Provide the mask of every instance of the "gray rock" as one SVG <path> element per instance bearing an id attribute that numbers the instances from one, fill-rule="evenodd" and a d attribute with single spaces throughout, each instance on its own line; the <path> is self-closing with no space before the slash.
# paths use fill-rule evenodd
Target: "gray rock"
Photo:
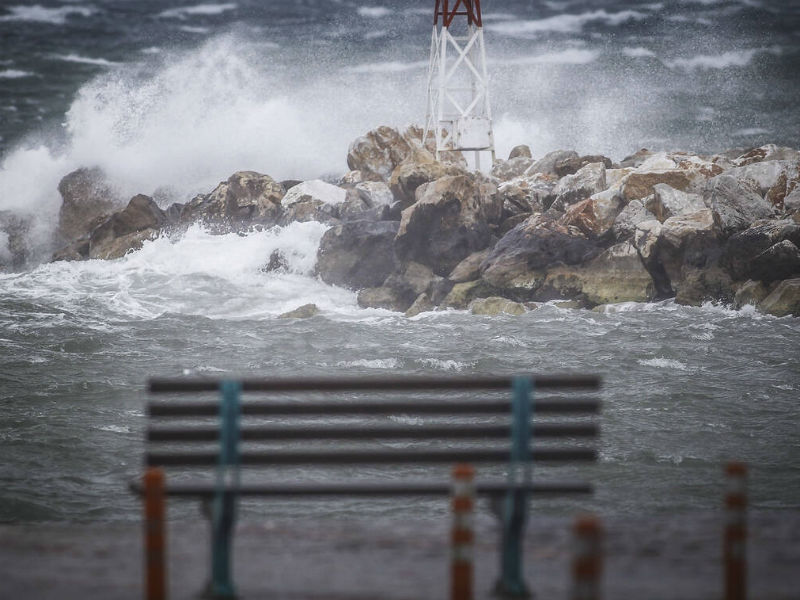
<path id="1" fill-rule="evenodd" d="M 576 151 L 557 150 L 548 153 L 529 167 L 525 174 L 530 175 L 538 173 L 557 175 L 555 170 L 555 166 L 558 161 L 571 158 L 578 158 L 579 156 Z"/>
<path id="2" fill-rule="evenodd" d="M 435 309 L 435 306 L 430 297 L 425 293 L 421 293 L 416 299 L 412 305 L 406 310 L 405 315 L 407 317 L 413 317 L 425 312 L 429 312 Z"/>
<path id="3" fill-rule="evenodd" d="M 646 198 L 644 204 L 645 208 L 656 216 L 659 221 L 663 222 L 668 218 L 698 211 L 706 208 L 701 196 L 697 194 L 691 194 L 677 190 L 666 184 L 661 183 L 653 186 L 653 196 Z"/>
<path id="4" fill-rule="evenodd" d="M 769 283 L 774 281 L 792 278 L 800 276 L 800 249 L 791 241 L 786 239 L 777 243 L 755 257 L 751 262 L 750 275 L 753 279 Z"/>
<path id="5" fill-rule="evenodd" d="M 796 246 L 800 246 L 800 225 L 789 219 L 774 221 L 758 221 L 751 227 L 733 235 L 725 242 L 721 263 L 735 280 L 756 279 L 753 275 L 753 262 L 755 258 L 780 242 L 789 241 Z"/>
<path id="6" fill-rule="evenodd" d="M 396 298 L 409 306 L 423 293 L 433 301 L 442 299 L 450 289 L 450 286 L 443 290 L 444 278 L 436 275 L 427 266 L 411 261 L 402 272 L 395 273 L 388 276 L 384 282 L 383 287 L 392 289 Z"/>
<path id="7" fill-rule="evenodd" d="M 526 313 L 527 309 L 523 304 L 497 296 L 493 296 L 486 298 L 481 298 L 471 301 L 468 308 L 473 315 L 496 316 L 503 314 L 518 316 Z"/>
<path id="8" fill-rule="evenodd" d="M 559 210 L 565 210 L 567 206 L 582 201 L 606 189 L 605 166 L 601 163 L 591 163 L 582 168 L 574 174 L 562 177 L 553 189 L 552 194 L 556 196 L 553 206 Z"/>
<path id="9" fill-rule="evenodd" d="M 403 211 L 395 245 L 398 257 L 404 262 L 414 261 L 429 266 L 437 275 L 447 276 L 458 263 L 471 254 L 487 247 L 491 240 L 491 233 L 488 226 L 479 187 L 472 178 L 465 176 L 448 176 L 420 187 L 417 203 Z"/>
<path id="10" fill-rule="evenodd" d="M 139 249 L 144 241 L 157 237 L 160 230 L 167 222 L 166 214 L 156 204 L 152 198 L 142 195 L 138 195 L 131 199 L 128 205 L 122 210 L 112 215 L 92 231 L 89 237 L 89 258 L 96 259 L 115 259 L 125 255 L 129 251 Z"/>
<path id="11" fill-rule="evenodd" d="M 761 196 L 765 196 L 771 189 L 782 183 L 784 190 L 788 179 L 798 177 L 797 164 L 788 161 L 767 160 L 760 162 L 752 163 L 745 166 L 733 168 L 726 171 L 725 175 L 733 177 L 739 181 L 753 184 Z"/>
<path id="12" fill-rule="evenodd" d="M 619 168 L 637 168 L 653 155 L 654 153 L 646 149 L 640 149 L 635 153 L 624 158 L 619 164 Z"/>
<path id="13" fill-rule="evenodd" d="M 602 163 L 609 170 L 612 166 L 612 161 L 607 157 L 600 155 L 587 155 L 577 157 L 573 156 L 565 157 L 557 160 L 554 166 L 554 171 L 558 177 L 562 177 L 575 173 L 588 164 L 597 163 Z"/>
<path id="14" fill-rule="evenodd" d="M 784 197 L 784 209 L 787 214 L 792 214 L 800 212 L 800 184 Z"/>
<path id="15" fill-rule="evenodd" d="M 226 181 L 219 184 L 210 194 L 198 196 L 180 208 L 178 219 L 182 224 L 201 223 L 214 233 L 227 233 L 233 231 L 240 231 L 253 225 L 272 226 L 278 223 L 283 214 L 281 202 L 284 195 L 284 187 L 269 176 L 250 171 L 243 171 L 232 174 Z M 168 219 L 174 222 L 178 207 L 174 204 L 169 210 Z"/>
<path id="16" fill-rule="evenodd" d="M 284 319 L 303 319 L 310 318 L 317 315 L 320 311 L 316 304 L 310 303 L 299 307 L 291 311 L 279 315 L 279 318 Z"/>
<path id="17" fill-rule="evenodd" d="M 395 129 L 388 127 L 379 127 L 358 138 L 352 142 L 348 150 L 347 161 L 349 169 L 361 171 L 363 179 L 377 181 L 388 181 L 394 169 L 410 155 L 413 148 L 412 144 Z"/>
<path id="18" fill-rule="evenodd" d="M 386 287 L 365 288 L 358 292 L 357 299 L 358 305 L 363 308 L 380 308 L 397 312 L 404 312 L 410 308 L 411 303 L 406 301 L 405 297 L 398 297 L 396 290 Z"/>
<path id="19" fill-rule="evenodd" d="M 481 265 L 488 256 L 491 250 L 490 247 L 481 251 L 473 253 L 460 262 L 449 275 L 448 279 L 455 283 L 461 283 L 475 280 L 479 278 Z"/>
<path id="20" fill-rule="evenodd" d="M 632 200 L 623 209 L 616 218 L 612 227 L 612 231 L 615 238 L 618 242 L 629 240 L 633 238 L 637 225 L 643 222 L 656 219 L 655 215 L 645 208 L 643 204 L 640 200 Z"/>
<path id="21" fill-rule="evenodd" d="M 534 161 L 529 157 L 519 156 L 506 161 L 500 160 L 495 161 L 491 172 L 492 176 L 502 181 L 508 181 L 521 176 L 530 168 Z"/>
<path id="22" fill-rule="evenodd" d="M 390 274 L 397 270 L 398 263 L 394 250 L 394 239 L 398 230 L 398 223 L 394 221 L 373 222 L 369 221 L 354 221 L 339 224 L 326 231 L 320 243 L 317 258 L 316 274 L 328 284 L 345 286 L 354 289 L 380 286 Z"/>
<path id="23" fill-rule="evenodd" d="M 714 221 L 721 235 L 727 237 L 747 228 L 758 219 L 769 218 L 775 215 L 775 209 L 762 198 L 757 189 L 726 174 L 710 179 L 704 193 L 704 200 L 707 206 L 711 207 Z"/>
<path id="24" fill-rule="evenodd" d="M 531 150 L 529 146 L 524 144 L 515 146 L 511 151 L 508 158 L 510 160 L 521 157 L 528 158 L 532 158 Z"/>
<path id="25" fill-rule="evenodd" d="M 103 171 L 98 168 L 81 168 L 65 176 L 59 183 L 58 190 L 62 197 L 62 205 L 60 209 L 59 218 L 58 234 L 62 241 L 71 242 L 88 235 L 95 227 L 106 219 L 118 208 L 124 203 L 118 192 L 109 184 Z"/>
<path id="26" fill-rule="evenodd" d="M 464 311 L 475 298 L 483 298 L 497 295 L 497 290 L 483 280 L 475 280 L 477 281 L 466 282 L 455 284 L 448 295 L 441 301 L 440 306 L 446 308 L 452 308 Z"/>
<path id="27" fill-rule="evenodd" d="M 31 253 L 29 238 L 32 223 L 30 217 L 21 216 L 7 211 L 0 211 L 0 272 L 20 269 L 24 266 Z"/>
<path id="28" fill-rule="evenodd" d="M 416 191 L 422 185 L 436 180 L 448 175 L 456 175 L 465 173 L 462 169 L 435 160 L 434 156 L 426 150 L 416 148 L 410 155 L 393 170 L 389 179 L 389 186 L 395 198 L 401 203 L 404 208 L 413 204 L 416 200 Z"/>
<path id="29" fill-rule="evenodd" d="M 624 302 L 646 302 L 652 300 L 656 294 L 655 285 L 649 273 L 645 268 L 636 249 L 630 242 L 623 242 L 606 250 L 587 264 L 571 266 L 561 265 L 548 270 L 545 281 L 536 293 L 536 299 L 545 300 L 560 298 L 569 298 L 577 300 L 584 306 L 591 306 Z"/>
<path id="30" fill-rule="evenodd" d="M 560 263 L 571 265 L 576 265 L 592 259 L 602 251 L 596 243 L 577 232 L 572 233 L 564 227 L 539 217 L 532 217 L 509 232 L 497 243 L 481 266 L 482 278 L 495 288 L 506 291 L 505 295 L 523 299 L 535 299 L 530 296 L 543 281 L 543 273 L 547 268 Z"/>
<path id="31" fill-rule="evenodd" d="M 769 289 L 761 282 L 748 280 L 737 289 L 734 298 L 734 308 L 739 309 L 745 306 L 749 305 L 757 307 L 761 302 L 765 298 L 769 295 Z"/>
<path id="32" fill-rule="evenodd" d="M 759 304 L 759 309 L 763 312 L 780 317 L 791 315 L 795 317 L 800 317 L 800 278 L 796 278 L 783 281 Z"/>

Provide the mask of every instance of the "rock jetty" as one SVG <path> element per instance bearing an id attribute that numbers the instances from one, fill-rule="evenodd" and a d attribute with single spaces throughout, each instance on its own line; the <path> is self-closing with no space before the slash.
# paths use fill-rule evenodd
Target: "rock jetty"
<path id="1" fill-rule="evenodd" d="M 670 298 L 685 306 L 713 302 L 739 307 L 751 305 L 768 314 L 800 316 L 800 151 L 771 145 L 710 155 L 641 150 L 617 163 L 603 156 L 556 150 L 536 159 L 528 146 L 516 146 L 507 160 L 497 160 L 489 174 L 470 171 L 460 154 L 447 154 L 437 161 L 430 145 L 423 147 L 420 130 L 380 127 L 353 141 L 346 156 L 350 170 L 336 183 L 320 181 L 278 181 L 258 172 L 236 172 L 207 195 L 162 208 L 151 198 L 140 194 L 122 204 L 100 170 L 91 167 L 68 174 L 58 186 L 63 198 L 54 260 L 114 259 L 140 247 L 144 241 L 166 233 L 175 235 L 198 222 L 214 233 L 240 232 L 313 220 L 330 225 L 319 246 L 316 275 L 325 282 L 357 290 L 359 305 L 415 314 L 438 308 L 470 309 L 477 314 L 518 314 L 544 301 L 563 299 L 585 308 L 620 302 L 647 302 Z M 6 237 L 9 256 L 0 255 L 0 268 L 23 263 L 25 222 L 0 212 L 0 235 Z M 279 268 L 283 260 L 265 256 L 265 269 Z"/>

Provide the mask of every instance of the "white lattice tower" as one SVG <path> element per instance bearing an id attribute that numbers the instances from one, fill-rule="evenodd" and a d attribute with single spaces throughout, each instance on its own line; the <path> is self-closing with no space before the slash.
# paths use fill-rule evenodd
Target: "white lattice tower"
<path id="1" fill-rule="evenodd" d="M 428 103 L 426 123 L 423 141 L 427 141 L 429 135 L 435 136 L 437 160 L 444 151 L 475 151 L 475 167 L 480 169 L 480 157 L 482 152 L 490 152 L 492 164 L 495 158 L 494 141 L 488 89 L 488 78 L 481 12 L 480 0 L 436 0 L 430 56 L 428 83 Z"/>

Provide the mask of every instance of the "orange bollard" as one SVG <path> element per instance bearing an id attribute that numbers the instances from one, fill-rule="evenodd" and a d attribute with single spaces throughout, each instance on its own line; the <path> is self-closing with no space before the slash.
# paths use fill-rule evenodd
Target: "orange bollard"
<path id="1" fill-rule="evenodd" d="M 726 465 L 726 477 L 727 489 L 725 501 L 726 513 L 726 524 L 724 536 L 724 600 L 744 600 L 746 596 L 746 484 L 747 468 L 745 464 L 740 462 L 731 462 Z"/>
<path id="2" fill-rule="evenodd" d="M 451 563 L 451 600 L 473 600 L 473 512 L 475 500 L 474 477 L 474 469 L 471 465 L 461 464 L 455 466 L 452 473 L 453 487 L 451 504 L 453 515 L 451 545 L 452 550 Z"/>
<path id="3" fill-rule="evenodd" d="M 165 503 L 164 484 L 165 478 L 163 470 L 159 468 L 148 468 L 143 476 L 145 521 L 145 558 L 146 600 L 165 600 L 167 596 L 166 590 L 165 543 Z"/>
<path id="4" fill-rule="evenodd" d="M 602 564 L 601 541 L 602 533 L 599 521 L 596 517 L 588 515 L 576 518 L 574 529 L 574 549 L 572 569 L 573 579 L 572 600 L 598 600 L 601 596 L 600 584 L 602 571 Z"/>

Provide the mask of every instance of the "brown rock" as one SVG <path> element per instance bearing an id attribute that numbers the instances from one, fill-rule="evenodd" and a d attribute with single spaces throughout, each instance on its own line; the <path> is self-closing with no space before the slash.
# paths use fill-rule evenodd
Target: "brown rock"
<path id="1" fill-rule="evenodd" d="M 654 193 L 654 186 L 658 184 L 666 184 L 677 190 L 684 191 L 690 187 L 691 180 L 685 171 L 678 169 L 670 170 L 646 172 L 636 172 L 629 174 L 622 188 L 622 194 L 626 203 L 636 199 L 642 199 Z"/>
<path id="2" fill-rule="evenodd" d="M 117 191 L 109 184 L 102 170 L 98 168 L 81 168 L 67 175 L 60 181 L 58 189 L 62 197 L 62 204 L 59 215 L 59 222 L 58 233 L 62 240 L 67 241 L 76 240 L 87 235 L 99 224 L 111 215 L 122 203 Z"/>

